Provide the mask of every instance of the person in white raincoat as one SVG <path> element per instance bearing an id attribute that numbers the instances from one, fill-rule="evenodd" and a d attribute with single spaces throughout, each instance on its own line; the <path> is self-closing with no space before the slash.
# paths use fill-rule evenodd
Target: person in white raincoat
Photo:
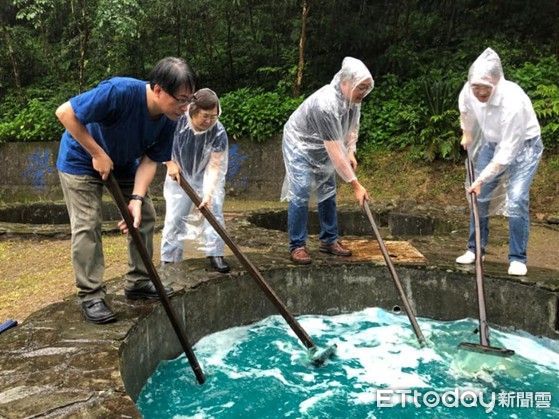
<path id="1" fill-rule="evenodd" d="M 282 200 L 288 200 L 288 220 L 289 250 L 294 263 L 307 264 L 312 262 L 306 246 L 307 235 L 308 205 L 311 194 L 316 192 L 320 225 L 320 252 L 349 257 L 352 253 L 338 239 L 336 203 L 336 172 L 346 182 L 351 183 L 356 198 L 361 206 L 369 199 L 367 191 L 358 181 L 355 172 L 357 165 L 355 155 L 359 126 L 361 101 L 372 90 L 374 82 L 369 70 L 360 60 L 347 56 L 343 61 L 341 70 L 336 74 L 330 84 L 324 86 L 307 98 L 290 117 L 284 127 L 282 147 L 286 172 L 282 192 Z"/>
<path id="2" fill-rule="evenodd" d="M 468 154 L 474 165 L 474 184 L 466 186 L 468 193 L 475 193 L 478 198 L 480 217 L 481 245 L 483 254 L 487 245 L 489 232 L 488 217 L 495 214 L 506 215 L 509 219 L 509 275 L 526 275 L 527 248 L 530 224 L 529 213 L 529 189 L 542 156 L 543 148 L 540 126 L 530 100 L 520 86 L 505 79 L 499 56 L 491 48 L 487 48 L 475 61 L 469 69 L 468 78 L 459 96 L 459 103 L 461 126 L 463 131 L 462 146 L 468 150 Z M 475 234 L 472 215 L 471 217 L 468 250 L 455 261 L 461 264 L 470 264 L 475 262 Z"/>
<path id="3" fill-rule="evenodd" d="M 201 89 L 195 93 L 186 113 L 178 121 L 174 137 L 171 161 L 167 162 L 167 174 L 164 185 L 164 195 L 166 202 L 166 213 L 161 245 L 161 263 L 180 262 L 183 258 L 184 240 L 203 238 L 204 245 L 200 248 L 205 252 L 213 269 L 223 273 L 227 272 L 231 269 L 224 258 L 224 242 L 197 209 L 193 208 L 192 202 L 177 182 L 179 171 L 202 198 L 201 206 L 207 206 L 219 222 L 224 226 L 223 211 L 225 179 L 228 161 L 228 138 L 224 127 L 218 120 L 221 110 L 217 95 L 211 89 Z"/>

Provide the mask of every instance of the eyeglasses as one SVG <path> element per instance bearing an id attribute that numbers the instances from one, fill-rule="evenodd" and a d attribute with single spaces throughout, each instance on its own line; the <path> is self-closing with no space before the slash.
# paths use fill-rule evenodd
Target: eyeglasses
<path id="1" fill-rule="evenodd" d="M 355 87 L 355 89 L 360 93 L 364 93 L 371 89 L 371 85 L 369 84 L 360 84 Z"/>
<path id="2" fill-rule="evenodd" d="M 175 96 L 174 94 L 166 92 L 170 95 L 170 96 L 174 98 L 178 105 L 183 106 L 191 103 L 195 100 L 195 96 L 193 95 L 192 95 L 185 97 L 180 98 Z"/>
<path id="3" fill-rule="evenodd" d="M 203 120 L 214 121 L 215 121 L 218 119 L 219 115 L 217 114 L 213 114 L 201 113 L 200 115 Z"/>
<path id="4" fill-rule="evenodd" d="M 491 92 L 493 88 L 491 86 L 479 84 L 473 84 L 471 85 L 472 91 L 474 91 L 476 93 L 486 93 Z"/>

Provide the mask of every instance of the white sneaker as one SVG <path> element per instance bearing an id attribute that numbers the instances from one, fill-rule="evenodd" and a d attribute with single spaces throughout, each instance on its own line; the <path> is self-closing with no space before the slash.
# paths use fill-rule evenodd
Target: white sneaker
<path id="1" fill-rule="evenodd" d="M 456 263 L 461 264 L 467 265 L 468 264 L 473 264 L 475 261 L 475 257 L 476 259 L 475 253 L 469 250 L 462 255 L 457 258 L 456 259 Z"/>
<path id="2" fill-rule="evenodd" d="M 511 261 L 508 270 L 508 274 L 510 275 L 521 276 L 525 276 L 527 273 L 527 269 L 526 264 L 523 263 L 518 261 Z"/>

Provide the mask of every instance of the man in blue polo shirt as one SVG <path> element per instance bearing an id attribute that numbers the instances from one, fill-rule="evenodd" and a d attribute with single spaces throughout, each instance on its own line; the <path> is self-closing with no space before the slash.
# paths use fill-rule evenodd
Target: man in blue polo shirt
<path id="1" fill-rule="evenodd" d="M 185 111 L 195 87 L 192 72 L 184 60 L 172 57 L 167 57 L 158 62 L 152 71 L 148 82 L 131 78 L 117 77 L 104 81 L 93 89 L 74 97 L 60 106 L 55 113 L 66 129 L 62 136 L 57 163 L 60 179 L 71 223 L 72 241 L 72 259 L 82 311 L 87 320 L 94 323 L 107 323 L 115 320 L 115 315 L 105 302 L 105 287 L 103 283 L 104 262 L 101 238 L 101 214 L 103 182 L 113 172 L 124 194 L 129 200 L 128 207 L 151 257 L 153 250 L 153 237 L 155 221 L 155 211 L 148 193 L 148 188 L 154 177 L 158 163 L 167 162 L 171 157 L 173 135 L 177 120 Z M 132 240 L 128 236 L 129 270 L 126 276 L 125 296 L 130 299 L 158 298 L 157 292 L 149 277 L 139 253 Z M 118 225 L 125 234 L 128 230 L 122 220 Z M 168 296 L 173 293 L 173 289 L 167 288 Z"/>

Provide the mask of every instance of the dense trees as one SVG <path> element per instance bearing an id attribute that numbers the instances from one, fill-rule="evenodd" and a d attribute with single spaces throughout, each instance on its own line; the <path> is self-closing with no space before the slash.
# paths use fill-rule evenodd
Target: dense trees
<path id="1" fill-rule="evenodd" d="M 0 6 L 0 142 L 13 134 L 1 123 L 11 123 L 21 110 L 35 103 L 36 109 L 68 97 L 111 75 L 122 74 L 143 77 L 158 59 L 167 55 L 184 56 L 198 73 L 200 85 L 212 86 L 220 95 L 242 88 L 256 88 L 286 96 L 308 92 L 328 82 L 346 54 L 361 58 L 369 67 L 378 83 L 371 100 L 376 104 L 376 113 L 369 119 L 378 125 L 385 119 L 392 124 L 379 133 L 368 133 L 370 144 L 380 144 L 395 136 L 402 145 L 409 145 L 408 137 L 420 138 L 421 130 L 432 124 L 423 141 L 430 142 L 433 135 L 452 135 L 456 89 L 464 79 L 468 64 L 487 46 L 492 46 L 502 57 L 508 78 L 519 70 L 550 119 L 559 117 L 559 96 L 553 86 L 558 84 L 558 76 L 549 75 L 549 67 L 558 70 L 559 38 L 559 3 L 554 0 L 423 0 L 322 0 L 47 0 L 2 0 Z M 532 63 L 536 79 L 531 78 L 525 63 Z M 438 149 L 433 156 L 448 154 Z"/>

